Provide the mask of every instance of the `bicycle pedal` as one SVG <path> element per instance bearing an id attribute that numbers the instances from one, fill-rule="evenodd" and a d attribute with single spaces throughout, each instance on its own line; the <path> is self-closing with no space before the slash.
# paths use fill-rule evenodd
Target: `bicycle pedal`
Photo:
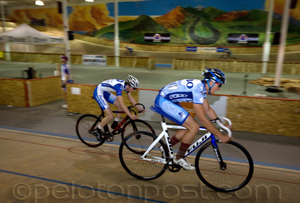
<path id="1" fill-rule="evenodd" d="M 109 134 L 110 135 L 106 135 L 106 139 L 104 139 L 108 142 L 112 142 L 114 140 L 114 136 L 112 136 Z"/>

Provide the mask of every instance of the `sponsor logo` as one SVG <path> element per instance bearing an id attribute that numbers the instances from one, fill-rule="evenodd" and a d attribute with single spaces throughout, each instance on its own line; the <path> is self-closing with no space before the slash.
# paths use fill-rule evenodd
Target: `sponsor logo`
<path id="1" fill-rule="evenodd" d="M 170 100 L 178 98 L 185 98 L 189 96 L 185 94 L 172 94 L 174 95 L 170 95 L 169 98 Z"/>
<path id="2" fill-rule="evenodd" d="M 180 112 L 178 113 L 181 118 L 185 115 L 184 114 L 183 112 Z"/>
<path id="3" fill-rule="evenodd" d="M 196 52 L 197 51 L 197 47 L 186 47 L 186 51 L 192 51 Z"/>

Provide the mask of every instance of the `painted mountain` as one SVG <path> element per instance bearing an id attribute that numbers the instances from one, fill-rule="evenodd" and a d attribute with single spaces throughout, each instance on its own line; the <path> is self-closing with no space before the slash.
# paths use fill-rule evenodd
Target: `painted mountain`
<path id="1" fill-rule="evenodd" d="M 166 14 L 159 17 L 152 18 L 148 16 L 143 15 L 133 20 L 119 22 L 120 38 L 120 42 L 127 42 L 139 44 L 149 44 L 164 45 L 161 43 L 150 43 L 144 41 L 144 33 L 169 33 L 171 37 L 171 41 L 168 43 L 163 44 L 165 45 L 174 45 L 191 46 L 204 45 L 206 46 L 227 45 L 227 35 L 230 33 L 259 33 L 259 43 L 255 46 L 261 46 L 264 40 L 267 18 L 267 12 L 259 10 L 226 12 L 212 7 L 205 8 L 201 7 L 193 8 L 189 7 L 185 9 L 179 6 Z M 300 43 L 300 26 L 294 23 L 289 25 L 287 44 L 296 44 Z M 114 40 L 114 24 L 96 31 L 91 35 L 98 38 L 104 38 L 108 40 Z M 277 17 L 273 19 L 272 32 L 280 31 L 281 22 L 278 18 L 278 13 Z"/>
<path id="2" fill-rule="evenodd" d="M 120 16 L 119 21 L 120 41 L 125 42 L 141 44 L 188 46 L 196 46 L 200 45 L 211 46 L 228 46 L 227 41 L 227 37 L 229 33 L 255 33 L 259 34 L 259 42 L 248 46 L 261 46 L 265 39 L 265 33 L 267 18 L 267 12 L 262 10 L 240 11 L 225 12 L 214 7 L 209 7 L 205 8 L 201 6 L 185 8 L 178 6 L 176 8 L 161 16 L 157 17 L 153 17 L 142 15 L 138 17 L 134 16 Z M 110 40 L 114 40 L 114 18 L 110 14 L 107 4 L 96 4 L 98 5 L 78 6 L 69 6 L 68 9 L 70 30 L 80 34 Z M 62 27 L 62 16 L 58 13 L 56 8 L 41 8 L 37 9 L 19 9 L 11 10 L 7 17 L 13 22 L 30 22 L 35 25 L 47 26 Z M 287 44 L 300 44 L 300 8 L 295 9 L 291 9 L 291 14 L 288 31 Z M 144 33 L 169 33 L 172 40 L 168 43 L 154 43 L 144 41 Z M 280 31 L 282 15 L 282 3 L 285 1 L 276 0 L 277 4 L 275 4 L 272 28 L 272 32 L 276 32 Z M 238 46 L 238 44 L 232 44 L 229 46 Z"/>

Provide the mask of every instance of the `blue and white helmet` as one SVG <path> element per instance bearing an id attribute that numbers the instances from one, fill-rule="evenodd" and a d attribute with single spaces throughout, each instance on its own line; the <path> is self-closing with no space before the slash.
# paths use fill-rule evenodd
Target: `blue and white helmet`
<path id="1" fill-rule="evenodd" d="M 206 81 L 210 81 L 211 80 L 218 83 L 224 84 L 226 83 L 226 79 L 225 75 L 221 70 L 212 68 L 205 68 L 204 72 L 201 74 L 204 76 L 204 80 Z"/>

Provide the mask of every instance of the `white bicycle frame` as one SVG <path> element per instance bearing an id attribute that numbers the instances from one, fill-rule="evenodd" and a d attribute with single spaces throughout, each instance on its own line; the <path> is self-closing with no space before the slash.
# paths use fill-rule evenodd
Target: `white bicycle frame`
<path id="1" fill-rule="evenodd" d="M 170 153 L 170 159 L 173 159 L 174 156 L 172 147 L 170 142 L 170 138 L 168 133 L 168 129 L 186 129 L 185 127 L 177 125 L 167 125 L 165 121 L 161 122 L 162 129 L 163 129 L 161 133 L 153 142 L 148 148 L 145 153 L 141 156 L 141 160 L 159 163 L 165 164 L 167 163 L 165 159 L 161 157 L 153 156 L 148 154 L 160 140 L 164 137 L 165 139 L 166 144 Z M 210 138 L 211 138 L 213 143 L 215 143 L 215 138 L 213 134 L 209 132 L 205 134 L 194 143 L 188 148 L 185 154 L 185 158 L 186 157 L 199 147 Z M 230 129 L 226 127 L 218 120 L 216 120 L 217 124 L 224 130 L 228 132 L 228 136 L 231 137 L 232 133 Z M 229 119 L 224 117 L 220 117 L 220 119 L 225 120 L 227 121 L 230 126 L 232 124 L 230 120 Z M 207 129 L 203 127 L 199 127 L 199 131 L 206 131 Z M 145 157 L 149 156 L 153 158 L 153 159 Z"/>

